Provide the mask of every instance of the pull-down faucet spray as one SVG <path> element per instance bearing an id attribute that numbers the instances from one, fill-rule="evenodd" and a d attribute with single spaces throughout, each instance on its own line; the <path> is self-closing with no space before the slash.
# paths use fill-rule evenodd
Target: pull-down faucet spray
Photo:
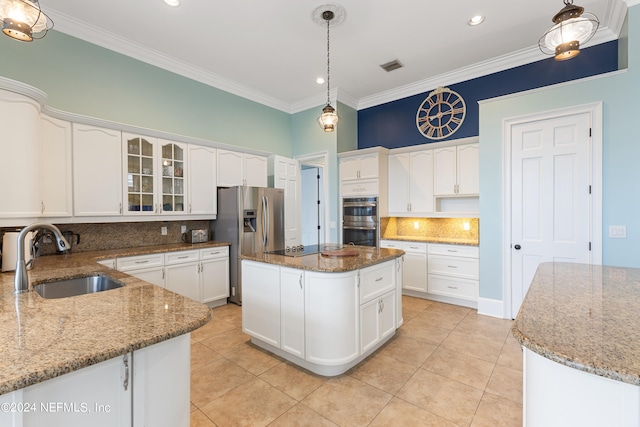
<path id="1" fill-rule="evenodd" d="M 16 266 L 14 286 L 14 293 L 21 293 L 29 291 L 29 279 L 27 271 L 24 253 L 24 242 L 27 234 L 33 230 L 42 229 L 47 229 L 53 232 L 59 250 L 65 252 L 71 247 L 68 242 L 57 227 L 51 224 L 43 223 L 34 223 L 22 229 L 19 234 L 17 240 L 17 249 Z"/>

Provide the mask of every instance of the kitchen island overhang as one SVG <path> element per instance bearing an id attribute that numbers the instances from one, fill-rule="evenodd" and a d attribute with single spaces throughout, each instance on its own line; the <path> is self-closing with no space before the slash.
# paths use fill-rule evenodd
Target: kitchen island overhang
<path id="1" fill-rule="evenodd" d="M 295 257 L 261 253 L 242 256 L 243 297 L 242 314 L 244 332 L 251 336 L 254 344 L 319 375 L 332 376 L 342 374 L 366 358 L 395 335 L 395 331 L 402 323 L 402 250 L 354 246 L 349 248 L 358 252 L 352 257 L 329 257 L 318 254 Z"/>

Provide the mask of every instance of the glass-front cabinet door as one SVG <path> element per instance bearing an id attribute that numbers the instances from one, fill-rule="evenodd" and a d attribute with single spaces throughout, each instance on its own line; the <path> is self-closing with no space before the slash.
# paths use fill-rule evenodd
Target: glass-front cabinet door
<path id="1" fill-rule="evenodd" d="M 126 154 L 124 169 L 126 171 L 125 178 L 125 214 L 152 214 L 156 213 L 158 208 L 155 196 L 156 169 L 155 156 L 156 139 L 152 138 L 123 134 L 123 143 Z"/>
<path id="2" fill-rule="evenodd" d="M 164 214 L 183 214 L 185 211 L 186 177 L 186 144 L 163 140 L 159 140 L 160 161 L 159 168 L 161 171 L 161 201 L 160 212 Z"/>

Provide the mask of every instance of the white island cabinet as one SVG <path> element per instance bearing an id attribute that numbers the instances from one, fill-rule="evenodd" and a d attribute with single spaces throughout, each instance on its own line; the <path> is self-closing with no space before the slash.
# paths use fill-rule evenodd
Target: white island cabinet
<path id="1" fill-rule="evenodd" d="M 253 343 L 298 365 L 320 375 L 331 376 L 342 374 L 368 356 L 393 336 L 398 325 L 397 311 L 402 309 L 397 300 L 398 292 L 397 273 L 401 274 L 401 264 L 393 258 L 367 267 L 331 271 L 300 269 L 266 262 L 242 259 L 243 292 L 243 331 L 252 337 Z"/>
<path id="2" fill-rule="evenodd" d="M 189 379 L 190 353 L 190 334 L 186 334 L 128 353 L 64 375 L 0 396 L 0 403 L 3 409 L 0 413 L 0 425 L 8 427 L 76 427 L 120 427 L 129 426 L 133 427 L 154 426 L 188 427 L 190 411 L 190 383 Z"/>

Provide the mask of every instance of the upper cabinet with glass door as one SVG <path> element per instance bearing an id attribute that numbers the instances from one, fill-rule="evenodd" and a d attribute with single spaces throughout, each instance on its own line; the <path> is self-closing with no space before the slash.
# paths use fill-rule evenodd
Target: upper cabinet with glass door
<path id="1" fill-rule="evenodd" d="M 160 212 L 156 198 L 156 178 L 157 174 L 156 169 L 156 139 L 128 134 L 123 134 L 123 151 L 126 153 L 124 161 L 125 178 L 124 183 L 124 193 L 125 197 L 124 204 L 125 209 L 124 211 L 125 215 L 132 214 L 152 214 Z"/>
<path id="2" fill-rule="evenodd" d="M 160 161 L 161 173 L 161 200 L 160 213 L 167 214 L 185 214 L 186 198 L 186 154 L 188 145 L 165 140 L 159 140 Z"/>

